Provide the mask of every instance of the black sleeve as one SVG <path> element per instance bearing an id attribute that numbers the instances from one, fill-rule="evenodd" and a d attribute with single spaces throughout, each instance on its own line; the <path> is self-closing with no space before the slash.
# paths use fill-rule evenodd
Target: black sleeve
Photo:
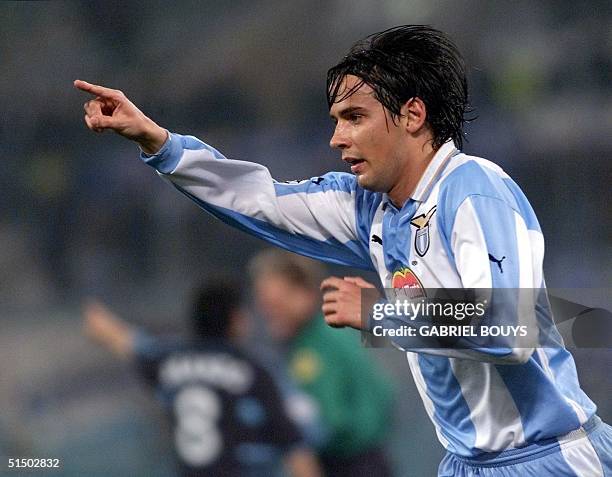
<path id="1" fill-rule="evenodd" d="M 134 331 L 133 346 L 133 355 L 135 366 L 138 372 L 149 385 L 156 386 L 158 379 L 158 370 L 160 362 L 166 353 L 166 347 L 162 340 L 151 335 L 140 329 Z"/>
<path id="2" fill-rule="evenodd" d="M 304 439 L 297 424 L 289 415 L 287 411 L 287 403 L 280 391 L 279 387 L 270 374 L 261 368 L 259 369 L 260 377 L 258 384 L 260 397 L 271 418 L 265 430 L 267 434 L 266 440 L 286 449 L 303 443 Z"/>

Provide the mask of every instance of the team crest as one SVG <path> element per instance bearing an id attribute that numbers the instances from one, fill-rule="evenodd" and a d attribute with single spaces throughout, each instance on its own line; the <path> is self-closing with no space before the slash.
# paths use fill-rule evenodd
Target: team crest
<path id="1" fill-rule="evenodd" d="M 435 212 L 437 207 L 434 205 L 427 213 L 412 219 L 410 223 L 416 227 L 417 227 L 414 244 L 417 253 L 421 258 L 427 253 L 430 243 L 430 230 L 429 223 Z"/>

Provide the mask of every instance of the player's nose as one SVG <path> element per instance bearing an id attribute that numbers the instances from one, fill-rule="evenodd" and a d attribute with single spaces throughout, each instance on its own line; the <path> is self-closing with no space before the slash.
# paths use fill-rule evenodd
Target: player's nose
<path id="1" fill-rule="evenodd" d="M 337 125 L 331 138 L 329 143 L 331 148 L 345 149 L 350 146 L 350 141 L 347 135 L 344 133 L 342 128 Z"/>

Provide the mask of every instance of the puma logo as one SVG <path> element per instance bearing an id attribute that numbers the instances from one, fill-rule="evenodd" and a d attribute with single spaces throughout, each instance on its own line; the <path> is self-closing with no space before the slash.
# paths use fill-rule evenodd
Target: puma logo
<path id="1" fill-rule="evenodd" d="M 372 242 L 377 243 L 381 245 L 383 244 L 382 240 L 379 236 L 375 235 L 372 235 L 371 240 Z"/>
<path id="2" fill-rule="evenodd" d="M 325 179 L 322 177 L 318 177 L 311 180 L 314 184 L 318 185 Z"/>
<path id="3" fill-rule="evenodd" d="M 497 264 L 501 273 L 503 274 L 502 261 L 507 257 L 505 256 L 504 256 L 500 259 L 495 258 L 493 255 L 489 254 L 488 253 L 489 260 Z"/>

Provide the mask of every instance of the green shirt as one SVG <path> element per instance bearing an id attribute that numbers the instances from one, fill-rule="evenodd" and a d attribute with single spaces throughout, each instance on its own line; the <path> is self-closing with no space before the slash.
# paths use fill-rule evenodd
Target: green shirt
<path id="1" fill-rule="evenodd" d="M 329 433 L 329 439 L 321 450 L 323 454 L 348 457 L 379 444 L 390 426 L 390 415 L 392 396 L 392 390 L 390 382 L 361 344 L 359 331 L 347 328 L 337 329 L 328 326 L 321 315 L 317 315 L 302 328 L 289 344 L 289 369 L 292 376 L 303 391 L 310 395 L 317 402 L 323 423 Z"/>

